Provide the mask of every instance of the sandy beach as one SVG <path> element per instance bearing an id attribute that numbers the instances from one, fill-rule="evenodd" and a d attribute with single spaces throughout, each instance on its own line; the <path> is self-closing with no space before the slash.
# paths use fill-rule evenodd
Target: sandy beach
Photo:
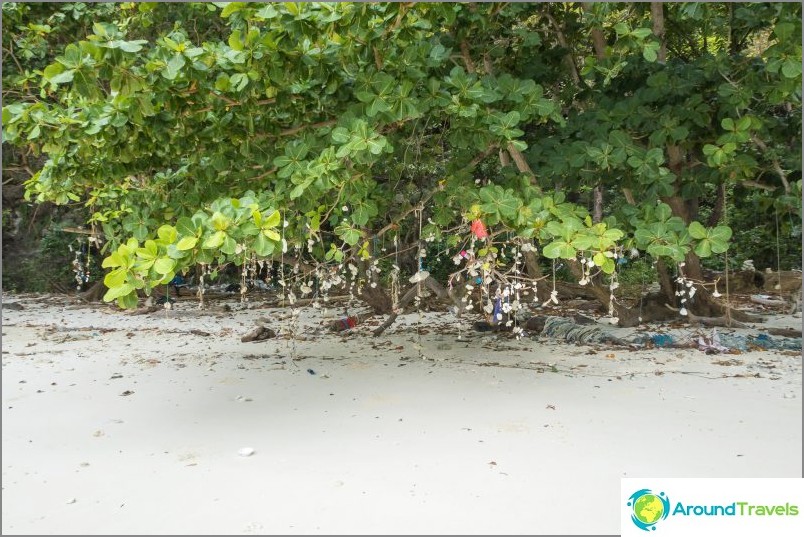
<path id="1" fill-rule="evenodd" d="M 632 349 L 602 345 L 587 346 L 530 337 L 515 340 L 503 335 L 471 332 L 471 321 L 440 312 L 404 316 L 379 338 L 369 334 L 382 319 L 370 320 L 345 333 L 332 334 L 321 325 L 341 312 L 300 309 L 297 324 L 289 320 L 290 312 L 232 300 L 199 312 L 196 302 L 180 301 L 173 310 L 133 316 L 108 306 L 78 304 L 63 295 L 6 295 L 3 302 L 20 304 L 21 310 L 3 309 L 2 369 L 3 465 L 2 533 L 30 534 L 491 533 L 620 533 L 620 477 L 800 477 L 802 473 L 801 352 L 771 351 L 708 355 L 697 349 Z M 260 316 L 280 334 L 274 339 L 245 343 L 240 341 Z M 801 315 L 777 315 L 763 326 L 801 328 Z M 685 328 L 672 333 L 681 338 L 712 330 Z"/>

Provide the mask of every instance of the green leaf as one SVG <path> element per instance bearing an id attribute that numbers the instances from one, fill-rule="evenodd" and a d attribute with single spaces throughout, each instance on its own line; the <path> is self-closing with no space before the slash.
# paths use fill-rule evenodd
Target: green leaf
<path id="1" fill-rule="evenodd" d="M 133 292 L 134 288 L 131 284 L 127 283 L 123 283 L 122 285 L 114 287 L 108 289 L 103 298 L 104 302 L 109 302 L 123 296 Z M 134 296 L 136 297 L 136 293 Z"/>
<path id="2" fill-rule="evenodd" d="M 652 30 L 650 28 L 640 27 L 642 28 L 637 28 L 631 31 L 631 35 L 639 39 L 644 39 L 652 34 Z"/>
<path id="3" fill-rule="evenodd" d="M 256 255 L 262 257 L 267 257 L 271 255 L 274 251 L 275 247 L 275 243 L 271 241 L 268 237 L 261 233 L 256 238 L 253 245 L 254 250 Z"/>
<path id="4" fill-rule="evenodd" d="M 228 43 L 231 48 L 236 51 L 240 51 L 244 49 L 244 46 L 241 31 L 238 29 L 233 31 L 230 35 L 228 39 Z"/>
<path id="5" fill-rule="evenodd" d="M 125 309 L 130 309 L 136 307 L 138 304 L 138 298 L 136 292 L 133 291 L 117 298 L 117 303 L 120 308 Z"/>
<path id="6" fill-rule="evenodd" d="M 702 240 L 695 246 L 694 251 L 699 257 L 704 258 L 711 256 L 712 250 L 711 245 L 711 241 L 707 239 Z"/>
<path id="7" fill-rule="evenodd" d="M 191 219 L 186 217 L 182 217 L 178 219 L 176 225 L 176 229 L 179 234 L 185 236 L 191 236 L 196 234 L 196 227 Z"/>
<path id="8" fill-rule="evenodd" d="M 217 78 L 215 82 L 215 89 L 219 91 L 227 91 L 230 86 L 230 80 L 228 75 L 224 73 L 220 73 Z"/>
<path id="9" fill-rule="evenodd" d="M 159 227 L 157 231 L 158 236 L 165 244 L 169 244 L 175 242 L 177 237 L 177 233 L 176 229 L 172 226 L 168 225 L 164 225 Z"/>
<path id="10" fill-rule="evenodd" d="M 126 52 L 133 53 L 140 52 L 144 46 L 141 46 L 149 42 L 145 40 L 135 40 L 133 41 L 114 41 L 120 49 Z"/>
<path id="11" fill-rule="evenodd" d="M 224 240 L 222 245 L 220 247 L 220 251 L 224 254 L 229 255 L 233 255 L 236 251 L 237 244 L 235 240 L 227 235 Z"/>
<path id="12" fill-rule="evenodd" d="M 274 229 L 263 229 L 262 231 L 262 235 L 272 240 L 277 242 L 281 240 L 281 235 Z"/>
<path id="13" fill-rule="evenodd" d="M 281 213 L 278 211 L 273 211 L 269 216 L 265 217 L 262 226 L 265 227 L 276 227 L 280 224 L 281 218 Z"/>
<path id="14" fill-rule="evenodd" d="M 801 60 L 800 58 L 797 60 L 791 59 L 787 59 L 782 65 L 781 71 L 783 75 L 787 78 L 797 78 L 801 76 L 802 72 L 802 67 Z"/>
<path id="15" fill-rule="evenodd" d="M 172 272 L 176 265 L 176 261 L 168 257 L 163 257 L 156 260 L 154 264 L 154 268 L 157 273 L 164 275 Z"/>
<path id="16" fill-rule="evenodd" d="M 194 236 L 190 236 L 188 237 L 184 237 L 178 241 L 176 246 L 178 250 L 184 251 L 193 249 L 196 245 L 198 241 L 198 238 Z"/>
<path id="17" fill-rule="evenodd" d="M 231 224 L 231 219 L 226 216 L 219 211 L 215 211 L 210 219 L 213 229 L 220 231 L 226 230 Z"/>
<path id="18" fill-rule="evenodd" d="M 647 43 L 643 50 L 643 56 L 646 61 L 653 63 L 658 59 L 658 54 L 657 50 L 660 46 L 656 43 Z"/>
<path id="19" fill-rule="evenodd" d="M 105 276 L 103 281 L 105 286 L 108 288 L 118 287 L 122 285 L 126 281 L 128 272 L 123 268 L 118 268 L 111 271 Z"/>
<path id="20" fill-rule="evenodd" d="M 703 239 L 707 238 L 708 233 L 705 227 L 697 221 L 693 221 L 689 226 L 689 233 L 692 238 L 697 239 Z"/>
<path id="21" fill-rule="evenodd" d="M 221 18 L 227 18 L 231 15 L 243 9 L 247 4 L 244 2 L 230 2 L 226 4 L 221 13 Z"/>
<path id="22" fill-rule="evenodd" d="M 136 252 L 138 257 L 142 259 L 151 260 L 155 259 L 158 255 L 158 248 L 154 240 L 146 240 L 142 248 L 138 248 Z"/>
<path id="23" fill-rule="evenodd" d="M 222 231 L 218 231 L 212 235 L 204 242 L 203 247 L 205 248 L 214 249 L 220 247 L 223 243 L 227 236 L 225 232 L 221 230 Z"/>
<path id="24" fill-rule="evenodd" d="M 576 249 L 572 247 L 572 245 L 564 241 L 553 241 L 545 246 L 542 251 L 544 256 L 550 259 L 562 258 L 567 259 L 573 259 L 576 257 L 577 253 Z"/>
<path id="25" fill-rule="evenodd" d="M 296 199 L 300 197 L 304 194 L 305 186 L 304 184 L 300 184 L 298 185 L 297 185 L 291 190 L 289 194 L 289 198 L 292 200 Z"/>

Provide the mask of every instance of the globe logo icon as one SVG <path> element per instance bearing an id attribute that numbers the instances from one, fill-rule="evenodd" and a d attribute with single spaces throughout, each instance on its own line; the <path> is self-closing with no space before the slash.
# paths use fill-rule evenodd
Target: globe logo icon
<path id="1" fill-rule="evenodd" d="M 655 524 L 669 515 L 670 505 L 669 499 L 664 492 L 655 493 L 649 489 L 641 489 L 630 496 L 627 506 L 631 508 L 631 517 L 632 521 L 636 526 L 645 531 L 656 530 Z"/>

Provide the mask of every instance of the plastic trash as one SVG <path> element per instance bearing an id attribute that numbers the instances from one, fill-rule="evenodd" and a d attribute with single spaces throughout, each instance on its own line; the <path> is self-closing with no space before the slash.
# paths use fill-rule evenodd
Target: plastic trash
<path id="1" fill-rule="evenodd" d="M 330 325 L 330 330 L 338 332 L 349 330 L 353 328 L 358 324 L 358 320 L 357 316 L 347 316 L 335 321 Z"/>

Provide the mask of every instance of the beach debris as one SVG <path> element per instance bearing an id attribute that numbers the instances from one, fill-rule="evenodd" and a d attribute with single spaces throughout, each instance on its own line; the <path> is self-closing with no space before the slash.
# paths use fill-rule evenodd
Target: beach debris
<path id="1" fill-rule="evenodd" d="M 19 311 L 24 309 L 23 305 L 17 302 L 2 302 L 2 309 L 5 310 L 10 310 Z"/>
<path id="2" fill-rule="evenodd" d="M 207 332 L 201 330 L 195 329 L 193 329 L 189 332 L 192 334 L 201 336 L 206 337 L 210 336 L 211 334 Z"/>
<path id="3" fill-rule="evenodd" d="M 253 400 L 252 398 L 240 395 L 238 396 L 237 396 L 235 400 L 238 402 L 252 402 Z"/>
<path id="4" fill-rule="evenodd" d="M 420 270 L 409 278 L 409 282 L 414 284 L 425 281 L 430 275 L 429 271 L 424 270 Z"/>
<path id="5" fill-rule="evenodd" d="M 248 342 L 261 341 L 267 339 L 276 338 L 276 332 L 268 327 L 260 325 L 254 329 L 249 332 L 241 338 L 241 342 Z"/>
<path id="6" fill-rule="evenodd" d="M 311 375 L 315 375 L 316 373 L 313 369 L 309 369 L 309 368 L 305 371 L 307 371 L 307 373 Z"/>
<path id="7" fill-rule="evenodd" d="M 251 447 L 244 447 L 238 450 L 238 455 L 242 457 L 247 457 L 251 456 L 255 453 L 255 449 Z"/>
<path id="8" fill-rule="evenodd" d="M 802 347 L 802 341 L 800 337 L 796 338 L 789 337 L 773 338 L 766 334 L 759 334 L 755 336 L 734 334 L 719 334 L 713 328 L 712 336 L 708 338 L 702 336 L 698 338 L 698 349 L 708 353 L 717 352 L 749 351 L 756 348 L 764 350 L 795 350 L 800 351 Z"/>
<path id="9" fill-rule="evenodd" d="M 70 505 L 71 504 L 75 504 L 77 502 L 76 498 L 71 498 L 66 501 L 66 504 Z"/>
<path id="10" fill-rule="evenodd" d="M 345 316 L 337 320 L 332 322 L 329 327 L 331 331 L 336 332 L 340 332 L 349 330 L 355 327 L 359 322 L 359 318 L 355 315 L 351 316 Z"/>
<path id="11" fill-rule="evenodd" d="M 605 330 L 599 325 L 579 324 L 572 318 L 557 317 L 547 316 L 544 321 L 544 327 L 541 332 L 542 336 L 583 344 L 604 343 L 611 343 L 625 345 L 629 345 L 626 341 L 613 335 Z"/>
<path id="12" fill-rule="evenodd" d="M 758 304 L 776 307 L 784 307 L 788 306 L 788 302 L 785 300 L 772 298 L 771 296 L 767 295 L 750 295 L 750 301 Z"/>
<path id="13" fill-rule="evenodd" d="M 130 390 L 126 390 L 119 395 L 121 396 L 129 396 L 135 393 L 134 391 Z"/>

